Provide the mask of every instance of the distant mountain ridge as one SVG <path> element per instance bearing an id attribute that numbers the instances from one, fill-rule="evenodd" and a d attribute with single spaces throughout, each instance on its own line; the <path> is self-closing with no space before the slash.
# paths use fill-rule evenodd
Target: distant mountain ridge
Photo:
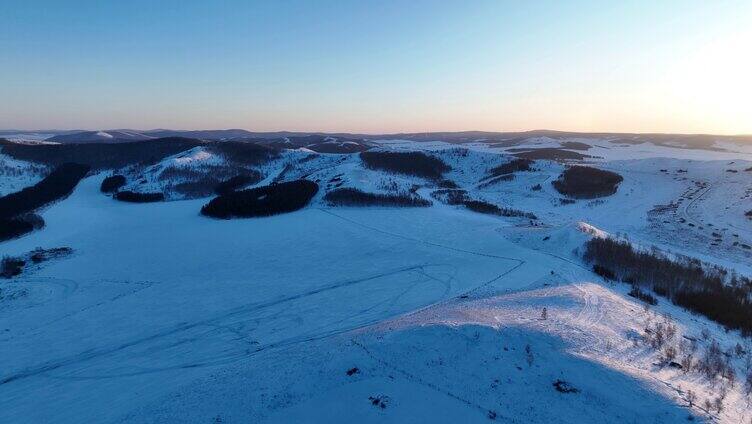
<path id="1" fill-rule="evenodd" d="M 557 140 L 568 139 L 604 139 L 616 142 L 635 144 L 647 142 L 665 146 L 691 148 L 712 148 L 716 142 L 728 142 L 744 144 L 752 144 L 752 135 L 667 134 L 659 133 L 619 133 L 595 132 L 591 133 L 548 130 L 538 130 L 511 132 L 468 131 L 448 132 L 430 132 L 374 134 L 306 132 L 283 131 L 271 132 L 255 132 L 242 129 L 202 130 L 180 130 L 160 129 L 146 130 L 113 129 L 96 131 L 54 130 L 23 131 L 11 130 L 0 130 L 0 138 L 5 134 L 55 134 L 44 141 L 64 144 L 79 143 L 119 143 L 171 137 L 181 137 L 209 141 L 247 141 L 285 148 L 306 148 L 313 146 L 312 150 L 325 152 L 329 151 L 333 144 L 340 144 L 331 152 L 352 151 L 362 151 L 375 140 L 441 141 L 456 144 L 475 142 L 482 142 L 496 146 L 511 145 L 530 138 L 543 137 Z"/>

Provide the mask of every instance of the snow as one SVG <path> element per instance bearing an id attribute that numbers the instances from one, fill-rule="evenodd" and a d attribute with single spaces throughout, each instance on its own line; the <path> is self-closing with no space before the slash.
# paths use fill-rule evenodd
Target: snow
<path id="1" fill-rule="evenodd" d="M 740 382 L 728 393 L 722 414 L 688 406 L 687 393 L 692 390 L 699 402 L 714 397 L 717 389 L 698 375 L 658 366 L 657 354 L 637 339 L 648 323 L 666 319 L 677 324 L 680 335 L 698 338 L 704 328 L 726 348 L 746 342 L 738 335 L 662 301 L 649 309 L 626 294 L 628 287 L 602 281 L 582 264 L 577 251 L 590 237 L 625 236 L 635 243 L 690 255 L 748 273 L 751 253 L 732 243 L 752 241 L 752 224 L 741 213 L 748 205 L 752 174 L 747 153 L 680 149 L 643 143 L 618 145 L 604 139 L 584 154 L 604 157 L 589 162 L 625 176 L 614 197 L 563 204 L 551 183 L 565 167 L 562 163 L 537 161 L 532 172 L 518 172 L 512 180 L 486 186 L 480 184 L 490 169 L 510 159 L 505 150 L 480 142 L 457 145 L 440 142 L 380 141 L 384 150 L 424 150 L 453 166 L 446 177 L 467 190 L 468 195 L 537 214 L 539 221 L 489 216 L 435 201 L 430 208 L 330 208 L 320 198 L 337 184 L 373 192 L 405 191 L 418 184 L 418 194 L 429 199 L 434 181 L 365 169 L 357 155 L 318 154 L 292 149 L 262 168 L 263 184 L 302 177 L 320 182 L 321 190 L 310 206 L 298 212 L 268 218 L 224 221 L 205 218 L 197 214 L 206 199 L 140 204 L 118 203 L 98 191 L 105 173 L 84 179 L 70 197 L 42 211 L 47 227 L 25 237 L 0 244 L 0 255 L 21 255 L 36 247 L 72 247 L 75 253 L 0 285 L 4 293 L 27 293 L 15 299 L 0 299 L 0 422 L 141 422 L 489 422 L 489 413 L 502 422 L 685 422 L 690 415 L 701 421 L 747 422 L 752 416 Z M 144 191 L 161 189 L 158 177 L 165 168 L 227 166 L 222 159 L 199 146 L 141 170 Z M 516 146 L 552 147 L 561 140 L 536 137 Z M 560 393 L 551 385 L 561 378 L 580 392 Z M 0 155 L 0 164 L 25 170 L 29 165 Z M 37 179 L 25 171 L 12 188 Z M 724 233 L 722 244 L 710 245 L 715 230 Z M 12 191 L 7 179 L 2 179 L 0 189 Z M 739 376 L 743 375 L 741 360 L 734 360 Z"/>
<path id="2" fill-rule="evenodd" d="M 183 165 L 196 164 L 197 162 L 217 164 L 220 164 L 224 161 L 215 154 L 211 153 L 200 147 L 196 147 L 186 152 L 179 154 L 167 161 L 174 163 L 172 164 Z"/>

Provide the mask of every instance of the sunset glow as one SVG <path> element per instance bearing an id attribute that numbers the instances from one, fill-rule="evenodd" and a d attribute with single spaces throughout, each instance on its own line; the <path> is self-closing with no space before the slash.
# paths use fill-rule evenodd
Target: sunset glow
<path id="1" fill-rule="evenodd" d="M 447 4 L 428 1 L 371 3 L 357 2 L 81 2 L 72 6 L 61 1 L 10 1 L 2 2 L 0 90 L 0 127 L 26 129 L 55 128 L 244 128 L 256 130 L 308 130 L 379 133 L 418 131 L 479 130 L 505 131 L 544 128 L 562 130 L 739 134 L 752 132 L 752 53 L 752 3 L 745 1 L 685 1 L 610 3 L 588 1 L 511 3 L 495 1 Z"/>

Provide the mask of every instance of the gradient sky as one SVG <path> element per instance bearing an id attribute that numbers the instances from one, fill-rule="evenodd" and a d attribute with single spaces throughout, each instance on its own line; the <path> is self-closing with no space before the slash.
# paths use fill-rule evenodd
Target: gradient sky
<path id="1" fill-rule="evenodd" d="M 126 1 L 0 0 L 0 128 L 33 129 L 48 128 L 73 129 L 137 128 L 286 130 L 378 133 L 419 131 L 556 129 L 560 130 L 752 134 L 752 1 L 569 1 L 533 2 L 422 0 L 398 1 L 244 1 L 130 0 Z"/>

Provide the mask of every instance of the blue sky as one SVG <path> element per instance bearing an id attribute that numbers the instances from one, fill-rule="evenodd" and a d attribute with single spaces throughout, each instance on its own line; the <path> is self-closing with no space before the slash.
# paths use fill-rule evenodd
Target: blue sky
<path id="1" fill-rule="evenodd" d="M 752 133 L 752 60 L 747 50 L 752 43 L 752 1 L 566 2 L 438 1 L 5 1 L 0 2 L 0 128 L 180 128 L 245 128 L 253 130 L 307 130 L 365 132 L 551 129 L 593 131 Z"/>

